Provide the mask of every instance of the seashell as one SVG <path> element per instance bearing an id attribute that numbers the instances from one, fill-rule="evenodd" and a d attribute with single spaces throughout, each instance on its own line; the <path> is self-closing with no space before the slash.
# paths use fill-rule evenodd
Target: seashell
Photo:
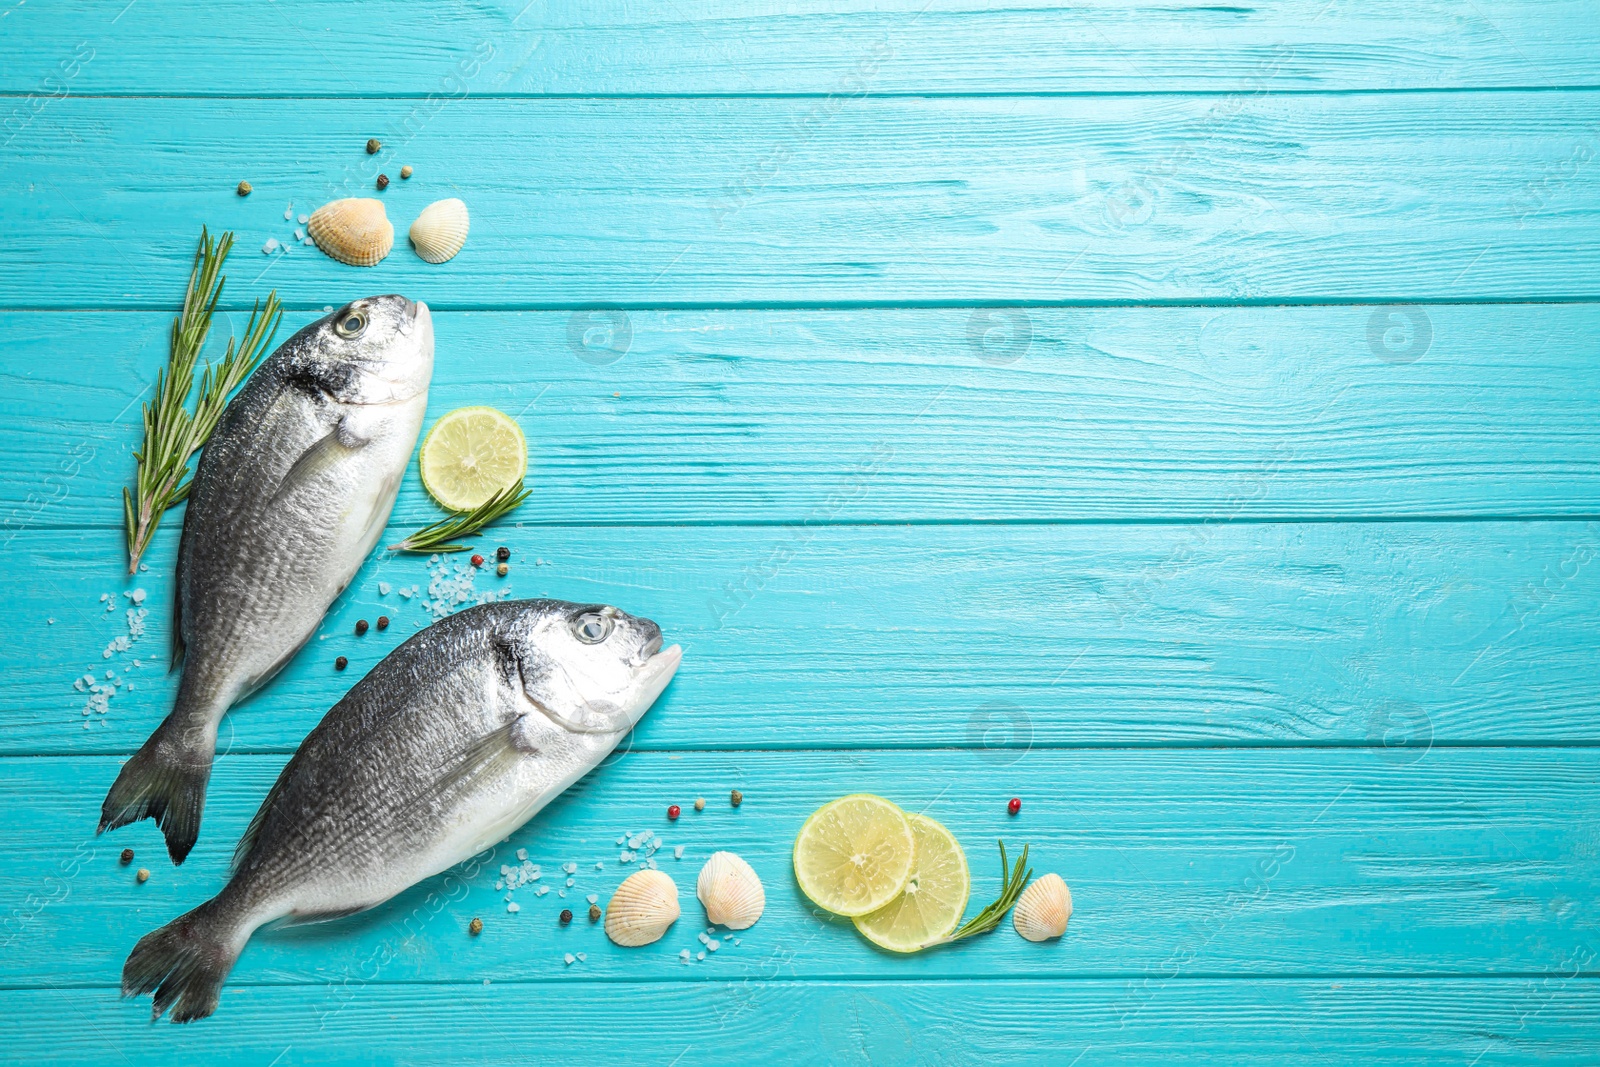
<path id="1" fill-rule="evenodd" d="M 652 869 L 644 869 L 636 872 L 623 881 L 608 903 L 605 913 L 604 928 L 608 937 L 619 946 L 636 947 L 651 943 L 661 938 L 667 929 L 680 915 L 677 886 L 666 873 Z"/>
<path id="2" fill-rule="evenodd" d="M 316 210 L 308 219 L 307 230 L 318 247 L 331 257 L 343 263 L 358 266 L 373 266 L 386 257 L 393 246 L 393 227 L 387 218 L 381 201 L 369 198 L 347 198 L 333 201 Z"/>
<path id="3" fill-rule="evenodd" d="M 747 862 L 732 852 L 718 851 L 711 856 L 700 872 L 697 884 L 697 896 L 705 908 L 709 921 L 715 925 L 722 925 L 734 930 L 743 930 L 753 925 L 764 911 L 765 897 L 764 889 L 757 875 Z"/>
<path id="4" fill-rule="evenodd" d="M 467 207 L 461 199 L 449 198 L 430 204 L 411 225 L 409 235 L 419 257 L 430 263 L 442 263 L 454 257 L 463 247 L 468 234 L 469 222 Z"/>
<path id="5" fill-rule="evenodd" d="M 1058 874 L 1051 873 L 1039 877 L 1024 890 L 1013 911 L 1013 923 L 1018 933 L 1027 940 L 1037 942 L 1062 936 L 1067 926 L 1072 910 L 1071 892 Z"/>

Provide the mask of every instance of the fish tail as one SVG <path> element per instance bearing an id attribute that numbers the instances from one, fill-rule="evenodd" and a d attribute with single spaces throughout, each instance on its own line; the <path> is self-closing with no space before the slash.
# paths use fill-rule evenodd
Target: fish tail
<path id="1" fill-rule="evenodd" d="M 215 722 L 209 717 L 189 713 L 181 691 L 177 708 L 124 765 L 102 804 L 102 813 L 97 833 L 146 818 L 153 818 L 162 831 L 173 863 L 181 864 L 197 840 L 215 746 Z"/>
<path id="2" fill-rule="evenodd" d="M 170 1009 L 173 1023 L 183 1023 L 210 1016 L 218 1006 L 221 987 L 248 937 L 240 938 L 241 928 L 233 909 L 225 905 L 226 891 L 140 939 L 130 954 L 123 968 L 122 994 L 125 998 L 153 992 L 152 1020 L 159 1018 Z"/>

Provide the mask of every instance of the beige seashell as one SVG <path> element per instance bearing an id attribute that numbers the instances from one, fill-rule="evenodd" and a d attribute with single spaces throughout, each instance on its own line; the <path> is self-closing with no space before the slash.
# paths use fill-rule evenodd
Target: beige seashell
<path id="1" fill-rule="evenodd" d="M 442 263 L 454 257 L 464 245 L 469 229 L 469 219 L 467 207 L 461 199 L 450 198 L 438 201 L 426 207 L 410 227 L 409 235 L 419 257 L 430 263 Z"/>
<path id="2" fill-rule="evenodd" d="M 765 903 L 764 889 L 757 875 L 747 862 L 732 852 L 718 851 L 711 856 L 700 872 L 697 884 L 697 896 L 705 908 L 709 921 L 715 925 L 722 925 L 734 930 L 743 930 L 753 925 L 761 916 Z"/>
<path id="3" fill-rule="evenodd" d="M 1013 920 L 1017 932 L 1027 940 L 1037 942 L 1059 937 L 1065 932 L 1072 909 L 1070 890 L 1058 874 L 1049 873 L 1033 881 L 1024 891 L 1014 909 Z"/>
<path id="4" fill-rule="evenodd" d="M 308 218 L 307 231 L 321 250 L 338 261 L 355 266 L 374 266 L 388 255 L 393 245 L 393 227 L 387 218 L 381 201 L 369 198 L 345 198 L 323 205 Z"/>
<path id="5" fill-rule="evenodd" d="M 634 947 L 649 944 L 661 938 L 667 929 L 680 915 L 677 886 L 665 872 L 643 868 L 624 880 L 608 903 L 605 914 L 604 927 L 607 936 L 619 946 Z"/>

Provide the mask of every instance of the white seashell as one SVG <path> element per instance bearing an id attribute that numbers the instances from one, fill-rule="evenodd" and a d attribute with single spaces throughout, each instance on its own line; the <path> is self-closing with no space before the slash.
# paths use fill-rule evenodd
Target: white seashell
<path id="1" fill-rule="evenodd" d="M 618 945 L 626 947 L 642 946 L 660 939 L 668 928 L 680 915 L 677 887 L 670 877 L 659 870 L 641 869 L 624 880 L 608 903 L 605 914 L 604 927 L 607 936 Z"/>
<path id="2" fill-rule="evenodd" d="M 373 266 L 389 255 L 393 242 L 393 227 L 387 218 L 381 201 L 370 198 L 348 198 L 329 202 L 310 215 L 307 225 L 308 233 L 320 249 L 337 261 L 356 266 Z"/>
<path id="3" fill-rule="evenodd" d="M 464 245 L 469 229 L 468 207 L 459 199 L 451 198 L 438 201 L 428 206 L 411 225 L 409 235 L 419 257 L 430 263 L 442 263 L 454 257 Z"/>
<path id="4" fill-rule="evenodd" d="M 1058 874 L 1050 873 L 1035 879 L 1024 891 L 1014 909 L 1013 918 L 1015 929 L 1026 940 L 1037 942 L 1059 937 L 1065 932 L 1072 909 L 1070 890 Z"/>
<path id="5" fill-rule="evenodd" d="M 742 931 L 753 925 L 760 917 L 764 909 L 765 899 L 764 889 L 757 875 L 747 862 L 732 852 L 718 851 L 711 856 L 700 872 L 697 884 L 697 896 L 704 906 L 710 923 Z"/>

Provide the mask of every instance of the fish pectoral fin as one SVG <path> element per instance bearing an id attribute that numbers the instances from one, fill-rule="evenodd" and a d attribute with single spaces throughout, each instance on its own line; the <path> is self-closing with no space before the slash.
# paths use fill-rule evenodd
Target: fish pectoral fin
<path id="1" fill-rule="evenodd" d="M 411 799 L 408 807 L 416 809 L 429 807 L 451 794 L 507 773 L 521 757 L 538 753 L 518 743 L 519 717 L 467 746 L 430 787 Z"/>
<path id="2" fill-rule="evenodd" d="M 272 498 L 272 503 L 315 478 L 364 446 L 368 442 L 350 430 L 347 419 L 342 419 L 327 434 L 308 448 L 287 471 Z"/>

